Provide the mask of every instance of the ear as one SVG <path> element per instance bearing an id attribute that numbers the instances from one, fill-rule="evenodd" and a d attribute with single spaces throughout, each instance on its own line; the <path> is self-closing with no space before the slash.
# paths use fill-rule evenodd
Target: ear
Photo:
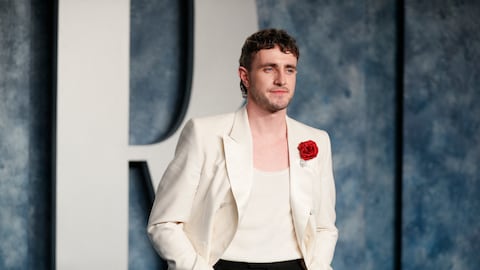
<path id="1" fill-rule="evenodd" d="M 248 71 L 245 67 L 241 66 L 238 69 L 238 73 L 241 81 L 243 82 L 244 86 L 248 88 L 250 87 L 249 84 L 250 84 L 249 80 Z"/>

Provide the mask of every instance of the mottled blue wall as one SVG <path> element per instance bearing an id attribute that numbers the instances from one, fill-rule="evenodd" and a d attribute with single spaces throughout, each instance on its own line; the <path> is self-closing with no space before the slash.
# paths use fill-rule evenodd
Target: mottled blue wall
<path id="1" fill-rule="evenodd" d="M 289 110 L 290 115 L 316 127 L 325 129 L 331 134 L 337 187 L 337 223 L 340 233 L 334 264 L 334 269 L 394 269 L 394 224 L 395 108 L 395 51 L 396 47 L 395 24 L 395 8 L 394 1 L 301 1 L 301 5 L 296 1 L 257 0 L 261 28 L 270 27 L 284 28 L 297 38 L 301 51 L 297 87 L 294 100 Z"/>
<path id="2" fill-rule="evenodd" d="M 129 141 L 131 145 L 150 144 L 160 141 L 167 135 L 181 113 L 178 108 L 183 105 L 186 77 L 186 55 L 188 48 L 187 36 L 188 16 L 189 1 L 161 0 L 131 0 L 131 23 L 130 54 L 131 58 L 130 71 L 130 132 Z"/>
<path id="3" fill-rule="evenodd" d="M 52 150 L 53 58 L 53 6 L 45 1 L 0 1 L 0 8 L 0 269 L 50 269 L 52 262 L 52 236 L 51 232 L 52 220 Z"/>
<path id="4" fill-rule="evenodd" d="M 480 265 L 480 78 L 480 2 L 472 0 L 468 1 L 453 1 L 441 0 L 434 3 L 422 1 L 406 1 L 405 94 L 405 120 L 404 139 L 405 143 L 403 191 L 403 212 L 404 216 L 403 233 L 404 251 L 403 262 L 405 270 L 424 269 L 478 269 Z"/>

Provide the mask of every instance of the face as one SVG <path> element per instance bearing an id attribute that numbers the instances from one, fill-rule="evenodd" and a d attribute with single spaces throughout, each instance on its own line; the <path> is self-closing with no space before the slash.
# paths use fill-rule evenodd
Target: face
<path id="1" fill-rule="evenodd" d="M 239 74 L 241 79 L 248 90 L 247 103 L 248 106 L 254 106 L 262 110 L 272 113 L 286 109 L 292 98 L 294 93 L 296 80 L 296 71 L 297 59 L 292 53 L 283 53 L 276 45 L 274 48 L 261 50 L 256 53 L 253 59 L 250 70 L 243 67 L 239 67 Z"/>

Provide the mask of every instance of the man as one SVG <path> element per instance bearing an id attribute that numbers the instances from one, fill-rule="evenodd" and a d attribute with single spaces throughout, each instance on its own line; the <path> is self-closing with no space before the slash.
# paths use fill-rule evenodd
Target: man
<path id="1" fill-rule="evenodd" d="M 243 46 L 238 71 L 242 92 L 247 101 L 244 107 L 234 113 L 190 120 L 185 126 L 179 139 L 174 158 L 168 167 L 159 185 L 148 225 L 149 237 L 160 256 L 166 260 L 170 269 L 214 269 L 218 270 L 243 269 L 287 269 L 330 270 L 338 234 L 335 224 L 335 192 L 329 136 L 326 132 L 301 124 L 286 115 L 288 105 L 294 94 L 299 53 L 295 40 L 282 30 L 266 29 L 251 35 Z"/>

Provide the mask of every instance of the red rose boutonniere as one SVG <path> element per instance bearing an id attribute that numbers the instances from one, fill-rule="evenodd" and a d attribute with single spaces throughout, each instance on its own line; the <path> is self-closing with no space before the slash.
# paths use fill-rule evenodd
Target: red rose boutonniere
<path id="1" fill-rule="evenodd" d="M 315 142 L 311 140 L 307 140 L 309 141 L 302 142 L 299 144 L 297 148 L 299 151 L 300 156 L 302 164 L 303 165 L 305 161 L 312 159 L 316 157 L 318 153 L 318 148 Z"/>

